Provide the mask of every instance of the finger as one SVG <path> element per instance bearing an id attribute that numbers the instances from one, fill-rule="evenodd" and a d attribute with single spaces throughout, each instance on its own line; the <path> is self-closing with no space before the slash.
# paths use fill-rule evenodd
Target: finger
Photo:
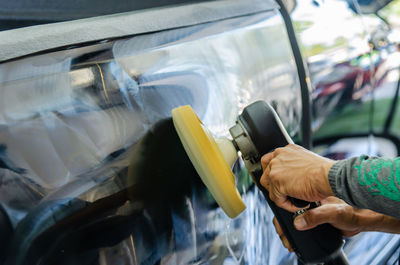
<path id="1" fill-rule="evenodd" d="M 336 210 L 337 210 L 335 205 L 327 204 L 326 204 L 315 208 L 311 209 L 295 218 L 294 223 L 295 228 L 299 230 L 307 230 L 315 227 L 321 224 L 326 223 L 335 223 L 335 221 L 338 216 Z"/>
<path id="2" fill-rule="evenodd" d="M 260 180 L 260 184 L 266 188 L 268 190 L 269 188 L 268 187 L 270 183 L 269 175 L 270 171 L 270 165 L 268 165 L 264 170 L 264 171 Z"/>
<path id="3" fill-rule="evenodd" d="M 261 164 L 264 171 L 265 169 L 269 164 L 270 162 L 274 157 L 274 152 L 269 152 L 271 153 L 268 153 L 262 156 L 261 160 Z"/>
<path id="4" fill-rule="evenodd" d="M 280 237 L 281 240 L 285 248 L 287 248 L 290 252 L 294 252 L 293 251 L 288 240 L 286 236 L 284 236 L 284 235 Z"/>
<path id="5" fill-rule="evenodd" d="M 283 233 L 282 229 L 279 223 L 276 218 L 275 216 L 273 219 L 273 223 L 276 231 L 279 236 L 281 236 Z"/>
<path id="6" fill-rule="evenodd" d="M 272 201 L 279 207 L 287 201 L 286 196 L 282 195 L 275 187 L 273 184 L 270 184 L 269 187 L 269 196 Z"/>
<path id="7" fill-rule="evenodd" d="M 293 250 L 287 238 L 283 232 L 281 226 L 280 227 L 279 223 L 275 217 L 273 219 L 273 223 L 276 231 L 278 235 L 281 240 L 283 245 L 291 252 L 293 252 Z"/>
<path id="8" fill-rule="evenodd" d="M 288 198 L 287 196 L 286 199 L 284 202 L 277 206 L 279 206 L 279 207 L 284 209 L 290 212 L 294 212 L 293 213 L 303 209 L 304 208 L 300 208 L 294 205 Z"/>
<path id="9" fill-rule="evenodd" d="M 276 187 L 270 184 L 269 189 L 269 196 L 272 201 L 279 207 L 291 212 L 296 212 L 300 210 L 302 209 L 298 207 L 297 207 L 289 200 L 287 196 L 280 193 L 278 189 L 274 188 Z"/>

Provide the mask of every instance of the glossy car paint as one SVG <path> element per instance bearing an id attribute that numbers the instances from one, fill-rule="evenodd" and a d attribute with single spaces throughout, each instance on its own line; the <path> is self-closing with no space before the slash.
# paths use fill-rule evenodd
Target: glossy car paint
<path id="1" fill-rule="evenodd" d="M 294 259 L 282 246 L 272 227 L 272 215 L 262 197 L 252 184 L 242 162 L 237 162 L 234 169 L 248 209 L 238 218 L 231 221 L 215 203 L 193 169 L 180 145 L 170 119 L 170 109 L 180 105 L 190 104 L 205 124 L 215 136 L 225 136 L 244 106 L 259 99 L 266 100 L 275 106 L 292 137 L 298 133 L 300 118 L 300 94 L 297 74 L 284 26 L 278 12 L 272 10 L 260 14 L 124 39 L 87 48 L 80 48 L 31 57 L 2 64 L 1 142 L 7 147 L 6 158 L 26 172 L 22 174 L 3 167 L 1 173 L 3 182 L 1 200 L 13 222 L 15 231 L 6 256 L 6 264 L 131 264 L 187 264 L 191 263 L 228 264 L 235 262 L 250 264 L 284 264 Z M 133 165 L 134 173 L 127 174 L 128 164 Z"/>
<path id="2" fill-rule="evenodd" d="M 170 118 L 170 110 L 178 105 L 191 104 L 204 123 L 215 136 L 225 136 L 244 106 L 256 100 L 266 100 L 275 107 L 292 137 L 298 136 L 301 112 L 300 88 L 292 53 L 282 19 L 277 9 L 267 12 L 188 27 L 142 35 L 28 57 L 0 64 L 0 142 L 2 146 L 0 156 L 0 201 L 13 227 L 13 233 L 4 254 L 5 264 L 254 264 L 297 264 L 295 257 L 284 249 L 271 223 L 272 215 L 262 196 L 253 185 L 242 162 L 238 161 L 234 167 L 239 189 L 247 205 L 246 211 L 235 220 L 230 220 L 215 203 L 191 166 L 174 132 Z M 347 241 L 345 250 L 353 264 L 378 264 L 398 246 L 398 237 L 379 233 L 366 233 Z M 128 173 L 128 165 L 133 165 L 133 172 Z M 386 251 L 382 251 L 382 245 L 387 245 Z"/>

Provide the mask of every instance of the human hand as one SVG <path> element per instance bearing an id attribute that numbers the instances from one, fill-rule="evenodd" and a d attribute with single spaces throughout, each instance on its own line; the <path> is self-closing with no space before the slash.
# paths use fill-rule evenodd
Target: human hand
<path id="1" fill-rule="evenodd" d="M 365 209 L 357 209 L 347 204 L 341 199 L 332 196 L 322 200 L 320 206 L 309 210 L 295 218 L 294 223 L 295 228 L 299 230 L 306 230 L 311 229 L 323 223 L 329 223 L 336 228 L 346 237 L 351 237 L 363 231 L 378 231 L 392 233 L 400 233 L 400 221 L 392 217 L 369 210 Z M 275 217 L 273 221 L 276 231 L 285 247 L 291 252 L 294 252 Z"/>
<path id="2" fill-rule="evenodd" d="M 297 145 L 290 144 L 285 147 L 276 149 L 272 152 L 265 155 L 261 158 L 261 162 L 263 169 L 263 174 L 259 182 L 269 191 L 270 199 L 275 202 L 277 206 L 292 212 L 300 210 L 291 203 L 288 197 L 291 197 L 311 202 L 320 200 L 333 195 L 328 179 L 328 174 L 329 170 L 335 161 L 322 157 Z"/>

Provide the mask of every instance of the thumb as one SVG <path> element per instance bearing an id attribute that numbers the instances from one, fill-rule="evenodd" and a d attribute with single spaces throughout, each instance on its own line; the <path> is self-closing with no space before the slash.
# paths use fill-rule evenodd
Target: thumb
<path id="1" fill-rule="evenodd" d="M 310 228 L 310 225 L 304 217 L 305 213 L 298 216 L 294 219 L 294 225 L 296 229 L 302 231 L 302 230 L 306 230 L 312 228 L 312 225 Z"/>
<path id="2" fill-rule="evenodd" d="M 333 210 L 331 206 L 332 205 L 323 205 L 309 210 L 302 214 L 298 216 L 294 219 L 294 225 L 297 230 L 307 230 L 315 227 L 321 224 L 326 223 L 330 223 L 334 220 L 335 214 L 334 208 Z"/>

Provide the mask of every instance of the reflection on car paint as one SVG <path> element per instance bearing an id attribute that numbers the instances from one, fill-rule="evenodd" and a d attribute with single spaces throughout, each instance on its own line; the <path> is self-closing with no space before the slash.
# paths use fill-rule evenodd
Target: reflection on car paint
<path id="1" fill-rule="evenodd" d="M 0 202 L 13 228 L 13 235 L 6 251 L 0 252 L 0 261 L 6 258 L 6 264 L 203 264 L 297 264 L 295 257 L 284 249 L 271 223 L 272 215 L 262 195 L 253 185 L 242 161 L 238 160 L 233 169 L 247 208 L 237 219 L 230 220 L 216 204 L 194 171 L 174 134 L 170 118 L 170 109 L 189 103 L 215 136 L 228 136 L 228 130 L 244 106 L 258 99 L 269 101 L 276 108 L 291 136 L 297 136 L 300 120 L 300 92 L 297 73 L 283 23 L 276 10 L 249 16 L 225 20 L 191 27 L 135 36 L 130 38 L 25 58 L 0 65 L 0 142 L 7 146 L 7 167 L 0 168 Z M 379 251 L 376 243 L 390 243 L 390 237 L 377 233 L 358 236 L 346 243 L 345 250 L 352 262 L 368 264 Z M 19 172 L 8 167 L 27 170 Z"/>
<path id="2" fill-rule="evenodd" d="M 0 144 L 0 168 L 2 168 L 10 170 L 18 174 L 22 174 L 26 172 L 25 171 L 23 168 L 19 168 L 14 165 L 7 157 L 6 152 L 7 146 L 3 144 Z"/>
<path id="3" fill-rule="evenodd" d="M 230 220 L 217 205 L 198 177 L 177 140 L 170 117 L 171 108 L 189 103 L 215 136 L 225 136 L 243 107 L 256 100 L 262 99 L 274 104 L 290 134 L 297 135 L 300 117 L 300 92 L 296 70 L 283 23 L 278 13 L 272 11 L 258 14 L 185 28 L 137 36 L 87 47 L 34 56 L 1 65 L 0 142 L 7 144 L 7 156 L 11 162 L 26 170 L 25 175 L 0 168 L 0 178 L 14 180 L 0 185 L 0 200 L 13 224 L 14 235 L 5 254 L 6 264 L 167 264 L 289 264 L 296 259 L 283 248 L 272 226 L 272 214 L 261 195 L 253 185 L 242 161 L 238 160 L 234 168 L 239 189 L 247 205 L 247 210 L 235 220 Z M 11 203 L 19 196 L 19 205 Z M 36 194 L 29 202 L 28 194 Z"/>

